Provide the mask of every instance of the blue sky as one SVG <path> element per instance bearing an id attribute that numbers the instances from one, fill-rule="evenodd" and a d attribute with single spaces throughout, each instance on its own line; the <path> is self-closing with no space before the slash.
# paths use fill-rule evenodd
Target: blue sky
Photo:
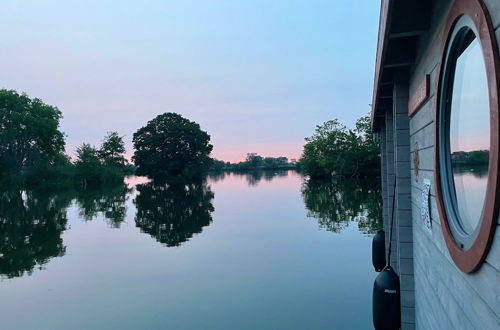
<path id="1" fill-rule="evenodd" d="M 299 157 L 305 137 L 311 135 L 316 125 L 335 117 L 349 125 L 370 111 L 379 9 L 379 2 L 371 0 L 355 1 L 235 1 L 7 1 L 1 2 L 0 27 L 3 37 L 0 66 L 2 77 L 0 87 L 21 91 L 58 107 L 63 112 L 62 129 L 67 135 L 67 151 L 72 155 L 75 147 L 83 142 L 98 144 L 107 131 L 115 130 L 124 135 L 130 153 L 132 133 L 160 113 L 173 111 L 197 122 L 212 136 L 215 157 L 227 160 L 241 160 L 248 151 L 273 156 Z"/>

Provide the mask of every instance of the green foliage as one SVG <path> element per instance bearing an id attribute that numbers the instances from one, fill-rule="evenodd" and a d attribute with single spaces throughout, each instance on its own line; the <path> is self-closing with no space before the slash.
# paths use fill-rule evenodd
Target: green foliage
<path id="1" fill-rule="evenodd" d="M 59 131 L 59 122 L 62 117 L 61 112 L 55 107 L 47 105 L 37 98 L 31 99 L 25 94 L 20 94 L 14 91 L 2 89 L 0 93 L 0 182 L 4 184 L 15 185 L 25 185 L 32 188 L 43 186 L 70 186 L 75 182 L 84 186 L 91 184 L 113 183 L 123 181 L 124 174 L 131 174 L 133 170 L 124 157 L 125 149 L 123 138 L 115 132 L 108 133 L 99 149 L 84 143 L 77 150 L 77 159 L 74 164 L 64 152 L 65 142 L 63 133 Z"/>
<path id="2" fill-rule="evenodd" d="M 301 171 L 312 177 L 324 177 L 333 175 L 344 176 L 368 176 L 378 173 L 380 162 L 378 145 L 371 134 L 369 115 L 359 119 L 356 123 L 356 128 L 352 130 L 348 128 L 335 119 L 326 122 L 321 125 L 317 126 L 314 135 L 307 138 L 299 164 Z"/>
<path id="3" fill-rule="evenodd" d="M 75 175 L 75 167 L 67 155 L 61 153 L 56 156 L 51 164 L 46 162 L 35 163 L 31 169 L 25 173 L 25 182 L 27 186 L 32 188 L 37 187 L 42 187 L 53 186 L 61 188 L 64 187 L 71 187 L 73 184 L 73 179 Z"/>
<path id="4" fill-rule="evenodd" d="M 98 149 L 90 144 L 84 143 L 76 149 L 77 157 L 75 164 L 75 180 L 82 186 L 93 185 L 93 186 L 112 183 L 116 184 L 122 182 L 125 175 L 130 171 L 124 155 L 125 149 L 123 138 L 119 136 L 117 132 L 109 132 L 105 138 L 100 148 Z"/>
<path id="5" fill-rule="evenodd" d="M 82 186 L 87 186 L 87 184 L 98 184 L 101 182 L 101 178 L 103 166 L 102 165 L 99 157 L 99 153 L 97 149 L 89 144 L 84 143 L 76 149 L 77 158 L 75 162 L 76 174 L 75 176 L 76 180 L 82 184 Z"/>
<path id="6" fill-rule="evenodd" d="M 12 90 L 1 89 L 0 94 L 0 169 L 3 175 L 9 175 L 24 178 L 31 175 L 31 182 L 45 173 L 36 170 L 41 167 L 49 168 L 61 159 L 65 144 L 63 133 L 59 131 L 59 122 L 62 117 L 61 112 L 55 107 L 45 104 L 38 98 L 31 99 L 25 94 L 20 94 Z"/>
<path id="7" fill-rule="evenodd" d="M 250 167 L 257 168 L 262 167 L 263 163 L 263 158 L 257 154 L 255 153 L 248 153 L 245 161 L 249 164 Z"/>
<path id="8" fill-rule="evenodd" d="M 125 152 L 125 144 L 122 137 L 116 132 L 108 132 L 99 150 L 99 156 L 102 161 L 107 165 L 116 167 L 121 168 L 125 167 L 127 163 L 124 156 Z"/>
<path id="9" fill-rule="evenodd" d="M 149 121 L 146 126 L 139 129 L 133 136 L 134 151 L 133 160 L 137 168 L 137 174 L 147 176 L 153 178 L 181 178 L 186 179 L 203 176 L 208 170 L 212 160 L 209 156 L 213 147 L 210 143 L 210 137 L 208 133 L 202 130 L 198 124 L 187 119 L 176 113 L 165 113 Z"/>

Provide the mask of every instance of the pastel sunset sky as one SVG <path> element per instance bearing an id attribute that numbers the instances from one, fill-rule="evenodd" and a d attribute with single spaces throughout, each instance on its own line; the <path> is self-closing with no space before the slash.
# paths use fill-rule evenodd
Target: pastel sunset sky
<path id="1" fill-rule="evenodd" d="M 107 131 L 117 131 L 124 135 L 130 155 L 132 133 L 162 112 L 176 112 L 199 123 L 211 136 L 214 147 L 213 156 L 225 160 L 243 160 L 247 152 L 256 152 L 265 156 L 299 157 L 305 137 L 311 135 L 316 125 L 335 117 L 352 126 L 356 119 L 370 111 L 379 7 L 379 1 L 367 0 L 283 1 L 279 0 L 211 1 L 206 0 L 136 1 L 32 1 L 4 0 L 0 14 L 0 28 L 2 35 L 0 70 L 2 74 L 0 88 L 14 89 L 58 107 L 65 115 L 60 126 L 67 136 L 67 151 L 72 156 L 76 146 L 84 142 L 98 145 Z"/>

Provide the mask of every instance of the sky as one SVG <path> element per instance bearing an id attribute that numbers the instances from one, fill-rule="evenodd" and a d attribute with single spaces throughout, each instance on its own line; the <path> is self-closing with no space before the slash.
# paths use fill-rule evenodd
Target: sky
<path id="1" fill-rule="evenodd" d="M 62 112 L 61 130 L 66 134 L 67 152 L 73 156 L 75 148 L 83 142 L 99 145 L 107 131 L 117 131 L 124 136 L 129 156 L 132 152 L 132 134 L 156 116 L 165 112 L 176 112 L 200 124 L 211 136 L 214 157 L 228 161 L 237 161 L 245 158 L 246 153 L 255 152 L 265 156 L 285 156 L 296 159 L 300 156 L 305 137 L 313 134 L 315 126 L 335 117 L 351 127 L 357 118 L 370 113 L 380 1 L 366 0 L 283 1 L 271 0 L 220 1 L 216 0 L 110 1 L 53 1 L 3 0 L 0 15 L 0 30 L 2 34 L 0 69 L 2 73 L 0 88 L 13 89 L 58 107 Z"/>
<path id="2" fill-rule="evenodd" d="M 477 37 L 463 52 L 457 59 L 456 63 L 451 105 L 450 128 L 450 144 L 451 152 L 463 151 L 486 150 L 490 150 L 490 119 L 489 96 L 486 69 L 481 47 Z"/>

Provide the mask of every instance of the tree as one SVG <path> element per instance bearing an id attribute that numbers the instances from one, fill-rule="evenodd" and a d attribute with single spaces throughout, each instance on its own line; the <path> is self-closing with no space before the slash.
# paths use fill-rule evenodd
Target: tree
<path id="1" fill-rule="evenodd" d="M 62 117 L 61 112 L 55 107 L 45 104 L 38 98 L 31 99 L 25 94 L 20 94 L 15 91 L 2 89 L 0 93 L 0 170 L 4 173 L 9 173 L 16 176 L 32 172 L 35 167 L 44 164 L 53 164 L 63 152 L 65 146 L 64 135 L 59 129 L 59 122 Z"/>
<path id="2" fill-rule="evenodd" d="M 100 160 L 99 155 L 99 151 L 92 145 L 84 143 L 76 149 L 77 158 L 75 162 L 76 176 L 75 174 L 76 180 L 80 182 L 83 187 L 85 187 L 89 184 L 98 184 L 101 182 L 101 178 L 103 167 Z"/>
<path id="3" fill-rule="evenodd" d="M 124 156 L 125 152 L 125 144 L 122 137 L 116 132 L 108 132 L 102 143 L 102 144 L 99 150 L 99 156 L 105 164 L 117 167 L 123 168 L 126 164 L 126 160 Z"/>
<path id="4" fill-rule="evenodd" d="M 188 178 L 199 177 L 207 171 L 211 163 L 211 159 L 209 156 L 213 147 L 210 143 L 210 135 L 206 132 L 202 130 L 198 124 L 187 119 L 176 113 L 165 113 L 149 121 L 146 126 L 139 129 L 133 136 L 134 151 L 133 160 L 137 167 L 137 174 L 155 178 Z"/>
<path id="5" fill-rule="evenodd" d="M 380 150 L 378 142 L 375 139 L 371 127 L 371 117 L 368 115 L 357 119 L 355 131 L 359 141 L 357 150 L 355 150 L 357 157 L 357 171 L 360 173 L 372 173 L 379 170 L 380 166 Z"/>
<path id="6" fill-rule="evenodd" d="M 263 164 L 263 158 L 259 155 L 255 153 L 247 153 L 246 160 L 250 167 L 255 168 L 261 167 Z"/>
<path id="7" fill-rule="evenodd" d="M 125 145 L 122 137 L 116 132 L 108 132 L 99 149 L 87 143 L 84 143 L 76 149 L 77 157 L 75 164 L 75 179 L 82 187 L 86 188 L 89 184 L 95 186 L 106 184 L 119 184 L 123 182 L 123 179 L 129 170 L 129 166 L 124 156 L 125 152 Z"/>
<path id="8" fill-rule="evenodd" d="M 334 172 L 343 172 L 345 163 L 344 153 L 348 148 L 349 132 L 345 126 L 335 119 L 326 122 L 317 126 L 315 132 L 312 136 L 305 139 L 307 143 L 304 145 L 303 154 L 300 161 L 300 166 L 303 171 L 313 177 L 326 176 L 330 175 Z"/>
<path id="9" fill-rule="evenodd" d="M 356 129 L 349 129 L 337 120 L 330 120 L 316 127 L 315 133 L 310 137 L 306 138 L 302 156 L 299 163 L 301 169 L 304 173 L 314 177 L 328 176 L 332 175 L 347 176 L 367 176 L 376 173 L 379 168 L 380 160 L 378 145 L 371 134 L 370 120 L 367 116 L 359 119 L 356 123 Z"/>

